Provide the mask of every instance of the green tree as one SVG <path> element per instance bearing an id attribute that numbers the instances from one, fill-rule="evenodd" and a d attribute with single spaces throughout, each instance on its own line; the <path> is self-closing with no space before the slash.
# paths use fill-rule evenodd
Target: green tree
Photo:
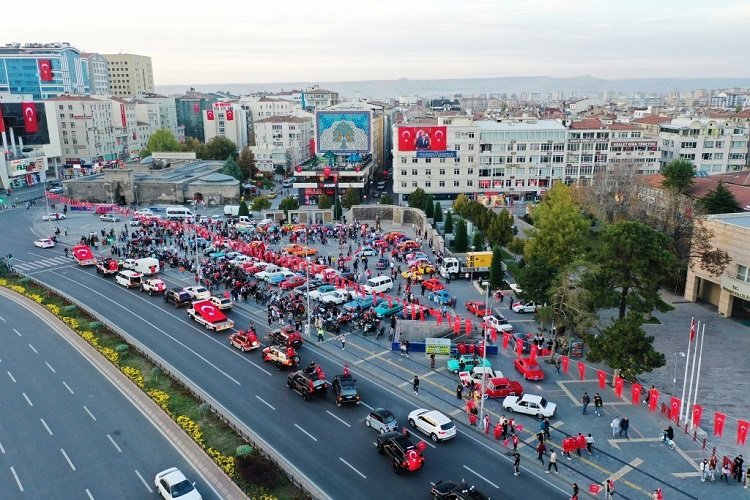
<path id="1" fill-rule="evenodd" d="M 454 244 L 454 247 L 457 252 L 466 252 L 468 245 L 468 240 L 467 227 L 465 221 L 460 218 L 456 225 Z"/>
<path id="2" fill-rule="evenodd" d="M 530 259 L 525 259 L 525 265 L 519 269 L 518 276 L 515 276 L 518 285 L 523 291 L 523 297 L 528 300 L 541 304 L 548 302 L 549 289 L 550 289 L 558 271 L 558 267 L 551 264 L 547 259 L 542 256 L 533 255 Z"/>
<path id="3" fill-rule="evenodd" d="M 478 251 L 482 251 L 485 246 L 485 240 L 484 233 L 478 230 L 474 232 L 472 239 L 472 246 Z"/>
<path id="4" fill-rule="evenodd" d="M 423 209 L 427 218 L 433 218 L 434 214 L 434 199 L 432 195 L 426 195 L 424 201 Z"/>
<path id="5" fill-rule="evenodd" d="M 150 136 L 147 149 L 153 152 L 177 152 L 183 150 L 183 145 L 178 142 L 170 129 L 159 129 Z"/>
<path id="6" fill-rule="evenodd" d="M 515 236 L 511 240 L 507 245 L 507 249 L 512 253 L 518 255 L 523 255 L 525 246 L 525 239 Z"/>
<path id="7" fill-rule="evenodd" d="M 193 137 L 187 137 L 184 144 L 181 145 L 181 151 L 190 152 L 195 152 L 197 157 L 200 158 L 200 155 L 198 154 L 203 146 L 203 144 L 197 139 Z"/>
<path id="8" fill-rule="evenodd" d="M 453 223 L 452 214 L 453 213 L 449 212 L 445 221 L 444 230 L 444 234 L 449 234 L 453 233 Z"/>
<path id="9" fill-rule="evenodd" d="M 665 355 L 654 350 L 653 345 L 654 336 L 647 336 L 642 327 L 643 318 L 637 313 L 631 311 L 626 317 L 615 319 L 599 336 L 591 335 L 586 335 L 589 348 L 586 355 L 587 360 L 594 362 L 604 362 L 615 370 L 615 376 L 622 372 L 628 379 L 644 372 L 649 372 L 666 364 Z"/>
<path id="10" fill-rule="evenodd" d="M 661 299 L 659 292 L 661 279 L 673 274 L 676 267 L 676 257 L 666 249 L 668 241 L 665 236 L 642 223 L 637 221 L 621 221 L 605 227 L 598 239 L 598 245 L 591 258 L 592 265 L 585 274 L 582 284 L 584 288 L 590 292 L 592 309 L 618 308 L 618 318 L 623 320 L 628 309 L 644 314 L 650 314 L 654 308 L 665 311 L 666 305 Z"/>
<path id="11" fill-rule="evenodd" d="M 299 202 L 289 195 L 288 197 L 282 199 L 279 205 L 279 209 L 284 211 L 286 217 L 288 217 L 288 212 L 291 210 L 297 210 L 299 207 Z"/>
<path id="12" fill-rule="evenodd" d="M 513 217 L 505 208 L 501 212 L 493 216 L 490 224 L 487 230 L 487 238 L 490 244 L 504 246 L 508 244 L 513 238 Z"/>
<path id="13" fill-rule="evenodd" d="M 691 160 L 681 159 L 676 159 L 665 165 L 661 172 L 664 177 L 662 184 L 663 187 L 675 193 L 684 194 L 690 186 L 694 184 L 695 168 Z"/>
<path id="14" fill-rule="evenodd" d="M 139 157 L 142 159 L 152 155 L 152 151 L 147 148 L 142 148 L 139 153 Z"/>
<path id="15" fill-rule="evenodd" d="M 331 208 L 333 203 L 331 197 L 325 194 L 321 194 L 318 198 L 318 208 L 323 209 L 329 209 Z"/>
<path id="16" fill-rule="evenodd" d="M 469 203 L 470 201 L 467 195 L 462 193 L 457 196 L 453 203 L 453 211 L 457 213 L 462 214 L 464 209 Z"/>
<path id="17" fill-rule="evenodd" d="M 225 163 L 220 173 L 231 176 L 240 181 L 242 181 L 243 174 L 239 166 L 231 156 L 225 161 Z"/>
<path id="18" fill-rule="evenodd" d="M 248 145 L 242 149 L 239 156 L 236 161 L 242 171 L 243 179 L 249 179 L 251 180 L 256 178 L 258 171 L 256 167 L 254 155 Z"/>
<path id="19" fill-rule="evenodd" d="M 231 155 L 234 156 L 237 152 L 237 148 L 235 144 L 224 136 L 215 136 L 210 141 L 200 148 L 200 158 L 206 160 L 223 160 L 227 158 Z"/>
<path id="20" fill-rule="evenodd" d="M 360 203 L 360 198 L 358 193 L 356 189 L 352 188 L 348 188 L 344 195 L 341 203 L 348 211 L 351 207 Z"/>
<path id="21" fill-rule="evenodd" d="M 707 214 L 713 214 L 734 213 L 742 211 L 734 195 L 720 180 L 715 189 L 706 194 L 698 203 L 699 207 Z"/>
<path id="22" fill-rule="evenodd" d="M 334 206 L 334 218 L 335 220 L 339 220 L 342 216 L 343 215 L 343 211 L 341 203 L 339 197 L 336 197 L 335 203 Z"/>
<path id="23" fill-rule="evenodd" d="M 408 197 L 408 203 L 409 207 L 422 209 L 424 207 L 426 195 L 425 191 L 421 188 L 416 188 Z"/>
<path id="24" fill-rule="evenodd" d="M 252 210 L 259 213 L 270 208 L 272 205 L 270 201 L 264 196 L 259 196 L 254 199 L 252 203 Z"/>
<path id="25" fill-rule="evenodd" d="M 248 206 L 244 200 L 243 199 L 240 203 L 238 211 L 238 216 L 248 216 L 249 214 L 249 210 Z"/>
<path id="26" fill-rule="evenodd" d="M 440 202 L 436 201 L 434 204 L 433 211 L 433 218 L 435 223 L 438 223 L 443 221 L 443 215 L 441 206 Z"/>
<path id="27" fill-rule="evenodd" d="M 492 251 L 493 253 L 489 276 L 490 287 L 493 289 L 499 289 L 504 278 L 503 265 L 503 254 L 500 246 L 495 245 Z"/>
<path id="28" fill-rule="evenodd" d="M 389 194 L 385 193 L 381 196 L 380 204 L 383 205 L 394 205 L 393 200 Z"/>

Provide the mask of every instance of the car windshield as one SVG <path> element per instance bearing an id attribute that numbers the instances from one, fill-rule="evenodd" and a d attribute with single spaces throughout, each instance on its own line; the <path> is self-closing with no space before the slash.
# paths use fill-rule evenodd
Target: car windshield
<path id="1" fill-rule="evenodd" d="M 541 398 L 539 402 L 539 405 L 542 407 L 546 407 L 548 403 L 545 398 Z"/>
<path id="2" fill-rule="evenodd" d="M 194 490 L 193 484 L 186 479 L 176 484 L 171 487 L 171 492 L 173 499 L 184 495 Z"/>
<path id="3" fill-rule="evenodd" d="M 440 425 L 441 430 L 442 430 L 446 431 L 451 429 L 454 428 L 454 424 L 451 420 L 451 422 L 447 422 L 443 424 Z"/>

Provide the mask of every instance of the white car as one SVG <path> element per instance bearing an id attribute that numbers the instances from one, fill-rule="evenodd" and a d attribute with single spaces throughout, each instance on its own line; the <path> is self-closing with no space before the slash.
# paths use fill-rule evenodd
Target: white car
<path id="1" fill-rule="evenodd" d="M 184 291 L 190 295 L 193 301 L 204 300 L 210 300 L 211 294 L 205 287 L 199 286 L 189 286 L 184 288 Z"/>
<path id="2" fill-rule="evenodd" d="M 337 305 L 341 305 L 349 300 L 349 295 L 347 291 L 337 290 L 332 293 L 325 295 L 320 298 L 320 303 L 326 304 L 333 303 Z"/>
<path id="3" fill-rule="evenodd" d="M 214 214 L 216 215 L 212 215 L 209 217 L 210 221 L 215 222 L 220 222 L 225 219 L 224 218 L 222 215 L 218 215 Z"/>
<path id="4" fill-rule="evenodd" d="M 104 214 L 100 216 L 100 221 L 105 222 L 120 222 L 120 218 L 112 214 Z"/>
<path id="5" fill-rule="evenodd" d="M 484 316 L 484 322 L 488 327 L 493 329 L 499 332 L 512 332 L 513 328 L 511 324 L 504 318 L 494 315 Z"/>
<path id="6" fill-rule="evenodd" d="M 132 227 L 142 226 L 141 225 L 141 221 L 137 219 L 133 219 L 129 221 L 129 225 Z"/>
<path id="7" fill-rule="evenodd" d="M 150 209 L 146 208 L 138 210 L 134 213 L 134 217 L 150 217 L 156 215 Z"/>
<path id="8" fill-rule="evenodd" d="M 274 273 L 280 272 L 285 269 L 280 268 L 279 266 L 273 265 L 267 265 L 263 271 L 256 272 L 254 275 L 255 278 L 261 280 L 265 280 L 267 275 Z"/>
<path id="9" fill-rule="evenodd" d="M 514 412 L 526 414 L 534 416 L 538 418 L 553 417 L 557 404 L 549 402 L 541 396 L 529 394 L 524 394 L 521 396 L 507 396 L 503 401 L 502 405 L 505 410 L 509 412 Z"/>
<path id="10" fill-rule="evenodd" d="M 312 300 L 321 300 L 324 296 L 332 295 L 337 292 L 346 293 L 346 289 L 329 288 L 333 285 L 324 285 L 317 289 L 313 290 L 309 292 L 309 298 Z"/>
<path id="11" fill-rule="evenodd" d="M 64 220 L 67 217 L 65 215 L 61 213 L 49 213 L 51 214 L 44 215 L 42 218 L 43 221 Z"/>
<path id="12" fill-rule="evenodd" d="M 65 191 L 64 190 L 61 186 L 53 186 L 48 189 L 49 194 L 50 193 L 55 194 L 61 194 Z"/>
<path id="13" fill-rule="evenodd" d="M 524 303 L 519 301 L 512 304 L 511 308 L 513 312 L 520 313 L 535 313 L 537 310 L 537 305 L 533 302 Z"/>
<path id="14" fill-rule="evenodd" d="M 253 260 L 252 257 L 242 254 L 240 254 L 231 259 L 230 262 L 231 263 L 235 265 L 241 265 L 242 263 L 249 262 Z"/>
<path id="15" fill-rule="evenodd" d="M 451 419 L 437 410 L 418 409 L 409 413 L 408 420 L 410 426 L 429 436 L 433 442 L 443 441 L 455 437 L 456 433 L 456 429 L 455 425 Z"/>
<path id="16" fill-rule="evenodd" d="M 157 473 L 155 479 L 155 484 L 157 491 L 162 498 L 167 499 L 173 499 L 178 498 L 186 500 L 201 500 L 202 497 L 195 487 L 195 483 L 190 482 L 180 470 L 176 466 Z"/>
<path id="17" fill-rule="evenodd" d="M 378 255 L 378 251 L 371 247 L 367 246 L 360 249 L 356 252 L 355 253 L 359 256 L 363 255 L 368 256 L 376 256 Z"/>
<path id="18" fill-rule="evenodd" d="M 135 270 L 136 266 L 136 260 L 134 259 L 125 259 L 122 263 L 122 268 L 124 269 Z"/>
<path id="19" fill-rule="evenodd" d="M 55 242 L 52 240 L 48 238 L 43 238 L 34 241 L 34 245 L 37 247 L 42 248 L 52 248 L 55 246 Z"/>

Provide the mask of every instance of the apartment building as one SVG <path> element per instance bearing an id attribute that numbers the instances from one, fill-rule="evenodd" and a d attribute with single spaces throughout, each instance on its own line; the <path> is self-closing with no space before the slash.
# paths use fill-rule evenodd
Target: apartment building
<path id="1" fill-rule="evenodd" d="M 237 146 L 238 151 L 245 147 L 248 143 L 247 120 L 245 111 L 238 102 L 226 102 L 222 101 L 213 103 L 211 108 L 202 112 L 203 122 L 203 135 L 206 143 L 215 137 L 219 136 L 227 138 Z"/>
<path id="2" fill-rule="evenodd" d="M 154 92 L 154 81 L 151 57 L 132 54 L 101 54 L 107 62 L 107 67 L 110 84 L 109 95 L 116 97 L 136 97 L 142 94 Z"/>
<path id="3" fill-rule="evenodd" d="M 158 121 L 156 125 L 158 129 L 167 129 L 171 131 L 179 142 L 184 142 L 185 138 L 185 127 L 177 124 L 176 99 L 172 96 L 168 97 L 157 94 L 146 94 L 139 97 L 139 101 L 158 105 Z"/>
<path id="4" fill-rule="evenodd" d="M 272 173 L 278 168 L 288 171 L 293 167 L 309 160 L 312 155 L 310 144 L 314 136 L 313 116 L 311 115 L 306 117 L 292 116 L 272 116 L 254 121 L 255 145 L 251 147 L 256 160 L 256 165 L 261 172 Z"/>
<path id="5" fill-rule="evenodd" d="M 87 53 L 80 53 L 81 62 L 85 77 L 87 76 L 89 83 L 89 89 L 91 94 L 96 95 L 106 96 L 110 94 L 110 83 L 107 62 L 102 55 L 95 53 Z"/>
<path id="6" fill-rule="evenodd" d="M 186 138 L 194 138 L 205 143 L 204 124 L 204 118 L 207 114 L 207 111 L 213 109 L 213 104 L 219 101 L 219 96 L 215 94 L 197 92 L 192 90 L 183 95 L 175 96 L 175 101 L 177 120 L 178 126 L 184 127 L 184 133 Z"/>
<path id="7" fill-rule="evenodd" d="M 746 168 L 747 163 L 750 132 L 746 123 L 739 123 L 729 120 L 719 119 L 674 118 L 669 124 L 660 125 L 659 140 L 661 155 L 660 160 L 662 167 L 677 158 L 690 160 L 695 166 L 697 171 L 704 172 L 709 175 L 742 170 Z"/>

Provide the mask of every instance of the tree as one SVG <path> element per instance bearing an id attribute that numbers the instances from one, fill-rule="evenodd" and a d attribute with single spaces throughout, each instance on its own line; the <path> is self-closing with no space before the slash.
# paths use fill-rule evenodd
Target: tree
<path id="1" fill-rule="evenodd" d="M 513 217 L 505 208 L 499 213 L 494 215 L 489 226 L 486 230 L 487 234 L 487 239 L 490 244 L 504 246 L 508 244 L 513 238 Z"/>
<path id="2" fill-rule="evenodd" d="M 178 142 L 170 129 L 159 129 L 150 136 L 147 149 L 153 152 L 177 152 L 183 150 L 183 145 Z"/>
<path id="3" fill-rule="evenodd" d="M 234 156 L 237 152 L 237 148 L 235 144 L 224 136 L 215 136 L 206 144 L 200 148 L 199 155 L 201 159 L 208 160 L 223 160 L 227 158 L 231 155 Z"/>
<path id="4" fill-rule="evenodd" d="M 433 218 L 435 223 L 438 223 L 443 221 L 443 215 L 441 206 L 440 202 L 435 201 L 433 209 Z"/>
<path id="5" fill-rule="evenodd" d="M 707 214 L 713 214 L 734 213 L 742 211 L 733 193 L 723 185 L 720 179 L 715 189 L 711 191 L 698 201 L 699 207 Z"/>
<path id="6" fill-rule="evenodd" d="M 659 292 L 661 280 L 667 276 L 671 276 L 676 267 L 676 258 L 667 250 L 668 238 L 640 222 L 634 221 L 620 221 L 604 228 L 600 235 L 597 248 L 591 259 L 593 265 L 585 274 L 582 284 L 591 294 L 592 309 L 618 308 L 618 318 L 623 320 L 628 309 L 644 314 L 650 314 L 654 308 L 665 310 L 666 304 L 661 300 Z"/>
<path id="7" fill-rule="evenodd" d="M 704 219 L 699 218 L 695 220 L 692 233 L 693 238 L 687 258 L 689 268 L 694 270 L 699 268 L 716 277 L 723 273 L 731 259 L 726 251 L 713 247 L 711 243 L 715 233 L 706 225 Z"/>
<path id="8" fill-rule="evenodd" d="M 193 137 L 187 137 L 184 144 L 182 144 L 181 151 L 190 152 L 195 152 L 197 157 L 200 158 L 200 155 L 198 154 L 203 146 L 203 144 L 197 139 Z"/>
<path id="9" fill-rule="evenodd" d="M 485 238 L 482 232 L 478 230 L 474 232 L 472 240 L 472 245 L 476 251 L 481 251 L 485 248 Z"/>
<path id="10" fill-rule="evenodd" d="M 544 257 L 534 255 L 529 259 L 525 260 L 525 265 L 521 267 L 516 277 L 516 282 L 523 292 L 523 297 L 528 300 L 541 304 L 549 302 L 549 290 L 558 271 L 558 267 L 554 266 Z"/>
<path id="11" fill-rule="evenodd" d="M 242 181 L 243 174 L 239 166 L 230 155 L 225 162 L 221 172 L 223 174 L 231 176 L 240 181 Z"/>
<path id="12" fill-rule="evenodd" d="M 425 191 L 421 188 L 416 188 L 408 197 L 408 203 L 409 207 L 423 209 L 425 202 L 426 195 Z"/>
<path id="13" fill-rule="evenodd" d="M 259 196 L 253 200 L 252 206 L 252 210 L 259 213 L 270 208 L 272 205 L 270 201 L 264 196 Z"/>
<path id="14" fill-rule="evenodd" d="M 352 188 L 347 188 L 342 200 L 341 203 L 348 211 L 351 207 L 360 203 L 360 198 L 358 193 L 356 189 Z"/>
<path id="15" fill-rule="evenodd" d="M 339 197 L 336 197 L 335 203 L 334 206 L 334 219 L 337 220 L 341 219 L 342 215 L 343 215 L 343 211 L 341 203 Z"/>
<path id="16" fill-rule="evenodd" d="M 453 233 L 453 225 L 452 212 L 448 212 L 444 227 L 444 234 L 449 234 Z"/>
<path id="17" fill-rule="evenodd" d="M 318 205 L 317 203 L 318 208 L 323 209 L 329 209 L 332 207 L 333 203 L 332 198 L 325 194 L 321 194 L 318 198 Z"/>
<path id="18" fill-rule="evenodd" d="M 286 217 L 288 217 L 288 211 L 293 210 L 297 210 L 299 207 L 299 202 L 289 195 L 287 198 L 282 199 L 279 205 L 279 209 L 284 211 Z"/>
<path id="19" fill-rule="evenodd" d="M 147 148 L 142 148 L 139 153 L 139 157 L 142 159 L 152 155 L 152 151 L 151 151 Z"/>
<path id="20" fill-rule="evenodd" d="M 634 377 L 643 372 L 649 372 L 666 364 L 665 355 L 654 350 L 653 345 L 654 336 L 647 336 L 642 327 L 643 318 L 637 313 L 631 311 L 626 317 L 616 319 L 598 336 L 586 335 L 589 348 L 586 355 L 587 360 L 594 362 L 605 362 L 614 369 L 617 376 L 620 371 L 628 378 Z"/>
<path id="21" fill-rule="evenodd" d="M 457 252 L 464 252 L 467 250 L 468 242 L 467 226 L 463 219 L 459 219 L 456 225 L 455 235 L 454 242 L 454 247 Z"/>
<path id="22" fill-rule="evenodd" d="M 687 190 L 694 182 L 695 168 L 691 161 L 684 159 L 676 159 L 665 165 L 661 172 L 664 177 L 662 184 L 663 187 L 675 193 L 684 194 Z"/>
<path id="23" fill-rule="evenodd" d="M 470 201 L 467 195 L 462 193 L 457 196 L 453 203 L 453 210 L 458 213 L 462 214 L 464 208 Z"/>
<path id="24" fill-rule="evenodd" d="M 433 218 L 434 214 L 434 200 L 432 195 L 427 195 L 424 199 L 423 211 L 424 211 L 427 218 Z"/>
<path id="25" fill-rule="evenodd" d="M 503 263 L 503 255 L 500 246 L 495 245 L 492 251 L 493 253 L 489 276 L 490 287 L 497 290 L 500 286 L 504 278 Z"/>
<path id="26" fill-rule="evenodd" d="M 249 210 L 248 206 L 244 200 L 243 199 L 240 203 L 238 211 L 238 216 L 248 216 L 249 214 Z"/>
<path id="27" fill-rule="evenodd" d="M 386 193 L 381 196 L 380 204 L 383 205 L 394 205 L 393 200 L 389 194 Z"/>
<path id="28" fill-rule="evenodd" d="M 248 145 L 242 149 L 238 158 L 237 159 L 237 163 L 242 171 L 243 179 L 255 179 L 257 175 L 258 171 L 256 167 L 254 155 Z"/>

